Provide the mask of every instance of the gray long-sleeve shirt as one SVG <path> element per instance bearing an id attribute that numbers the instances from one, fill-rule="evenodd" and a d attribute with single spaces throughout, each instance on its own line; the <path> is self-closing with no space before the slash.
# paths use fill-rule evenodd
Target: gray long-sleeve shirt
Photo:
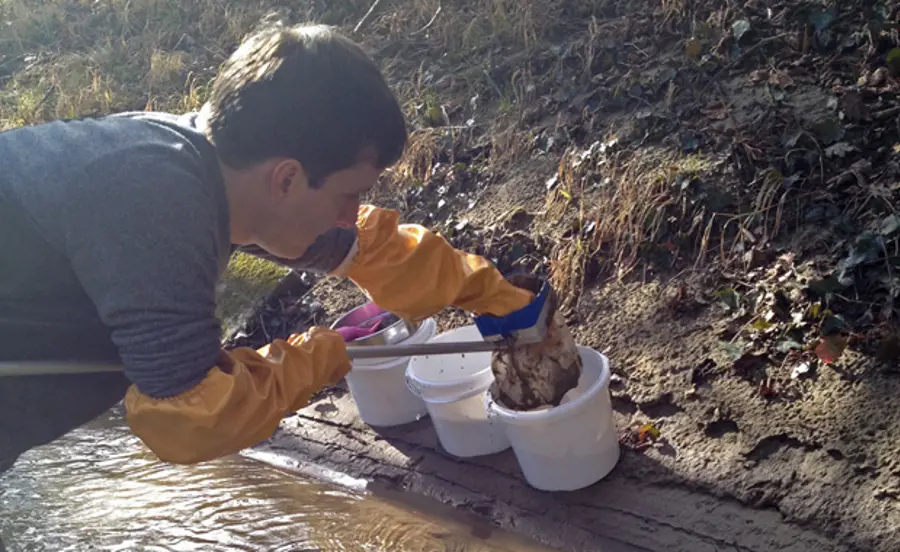
<path id="1" fill-rule="evenodd" d="M 216 318 L 215 287 L 234 249 L 230 241 L 228 204 L 214 149 L 194 125 L 195 115 L 178 116 L 154 113 L 129 113 L 97 119 L 54 122 L 0 133 L 0 358 L 83 357 L 97 356 L 83 348 L 104 348 L 104 331 L 130 379 L 146 394 L 158 397 L 174 396 L 198 384 L 216 362 L 220 349 L 220 327 Z M 292 260 L 279 259 L 254 246 L 245 251 L 298 269 L 325 272 L 337 267 L 351 248 L 356 236 L 352 230 L 336 229 L 321 236 L 303 258 Z M 54 343 L 54 347 L 27 346 L 41 341 Z"/>

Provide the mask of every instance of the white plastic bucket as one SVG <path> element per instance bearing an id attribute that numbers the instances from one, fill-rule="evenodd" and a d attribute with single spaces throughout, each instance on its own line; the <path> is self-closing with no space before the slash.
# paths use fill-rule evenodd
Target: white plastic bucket
<path id="1" fill-rule="evenodd" d="M 572 491 L 592 485 L 606 476 L 618 462 L 620 451 L 608 386 L 610 378 L 608 358 L 593 349 L 578 346 L 583 363 L 583 371 L 577 387 L 569 392 L 558 407 L 515 412 L 494 401 L 490 393 L 485 395 L 485 403 L 491 416 L 496 416 L 505 422 L 509 439 L 526 481 L 534 488 L 545 491 Z"/>
<path id="2" fill-rule="evenodd" d="M 510 444 L 503 421 L 497 417 L 489 417 L 485 404 L 485 396 L 494 379 L 491 367 L 491 354 L 487 352 L 420 356 L 412 358 L 407 368 L 407 383 L 412 392 L 423 399 L 441 445 L 449 454 L 459 457 L 470 457 L 493 454 L 508 449 Z M 444 333 L 430 340 L 430 342 L 481 341 L 483 337 L 473 324 Z"/>
<path id="3" fill-rule="evenodd" d="M 427 409 L 422 399 L 412 393 L 406 383 L 405 373 L 410 360 L 409 356 L 387 359 L 358 359 L 353 361 L 353 366 L 346 378 L 351 395 L 355 402 L 361 419 L 370 426 L 383 427 L 396 426 L 416 421 L 427 414 Z M 413 335 L 399 343 L 406 344 L 417 344 L 427 342 L 436 332 L 436 322 L 431 318 L 424 321 Z"/>

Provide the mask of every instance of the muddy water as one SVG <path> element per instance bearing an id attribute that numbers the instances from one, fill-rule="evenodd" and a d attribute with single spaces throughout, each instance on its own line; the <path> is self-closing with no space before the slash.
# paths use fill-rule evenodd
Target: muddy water
<path id="1" fill-rule="evenodd" d="M 282 551 L 435 551 L 510 552 L 546 550 L 506 534 L 438 514 L 441 509 L 410 508 L 394 500 L 383 500 L 365 491 L 364 482 L 345 477 L 340 486 L 238 455 L 195 466 L 171 466 L 155 460 L 129 431 L 118 414 L 112 413 L 50 444 L 27 453 L 0 480 L 0 538 L 9 551 L 212 551 L 259 550 Z"/>

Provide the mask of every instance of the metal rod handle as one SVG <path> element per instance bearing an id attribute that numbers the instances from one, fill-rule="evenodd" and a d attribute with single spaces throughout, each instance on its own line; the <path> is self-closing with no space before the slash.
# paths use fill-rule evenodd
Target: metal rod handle
<path id="1" fill-rule="evenodd" d="M 78 374 L 106 372 L 121 372 L 125 369 L 121 364 L 77 362 L 53 361 L 0 361 L 0 377 L 49 375 Z"/>
<path id="2" fill-rule="evenodd" d="M 356 359 L 388 358 L 401 357 L 434 355 L 487 352 L 508 348 L 508 344 L 503 341 L 494 342 L 478 341 L 471 342 L 452 342 L 442 343 L 404 344 L 377 346 L 348 347 L 347 352 L 351 360 Z"/>
<path id="3" fill-rule="evenodd" d="M 472 341 L 468 342 L 430 343 L 421 344 L 348 347 L 347 352 L 351 359 L 393 358 L 400 357 L 487 352 L 504 349 L 509 345 L 505 342 Z M 47 375 L 76 374 L 123 371 L 123 366 L 119 364 L 53 361 L 0 361 L 0 377 Z"/>

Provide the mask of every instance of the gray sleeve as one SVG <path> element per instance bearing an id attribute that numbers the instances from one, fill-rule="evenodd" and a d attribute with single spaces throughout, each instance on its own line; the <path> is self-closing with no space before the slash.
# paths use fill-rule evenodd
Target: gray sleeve
<path id="1" fill-rule="evenodd" d="M 296 259 L 286 259 L 275 256 L 257 245 L 237 247 L 237 250 L 258 257 L 271 261 L 297 271 L 304 271 L 324 274 L 332 272 L 345 260 L 356 242 L 357 234 L 356 229 L 344 228 L 334 228 L 319 236 L 316 240 L 302 256 Z"/>
<path id="2" fill-rule="evenodd" d="M 68 195 L 61 215 L 67 252 L 77 277 L 96 306 L 103 322 L 111 328 L 112 338 L 124 363 L 126 376 L 144 393 L 159 398 L 174 396 L 189 389 L 201 381 L 217 361 L 220 349 L 220 327 L 216 317 L 215 290 L 218 271 L 221 244 L 216 200 L 203 184 L 191 159 L 171 152 L 141 153 L 138 158 L 107 160 L 81 176 L 80 191 Z"/>

